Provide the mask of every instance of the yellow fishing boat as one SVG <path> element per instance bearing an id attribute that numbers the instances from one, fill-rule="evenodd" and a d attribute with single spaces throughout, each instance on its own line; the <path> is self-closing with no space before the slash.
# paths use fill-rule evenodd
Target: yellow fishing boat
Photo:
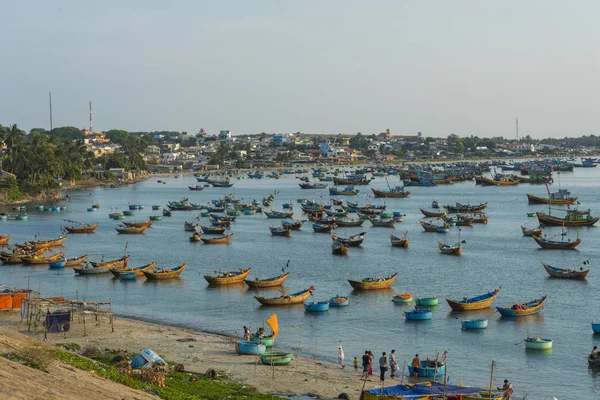
<path id="1" fill-rule="evenodd" d="M 394 282 L 398 275 L 398 271 L 392 275 L 384 277 L 366 278 L 360 281 L 348 280 L 351 286 L 356 290 L 376 290 L 389 288 Z"/>
<path id="2" fill-rule="evenodd" d="M 204 277 L 210 285 L 224 285 L 240 283 L 248 276 L 252 269 L 251 267 L 245 269 L 241 269 L 238 271 L 232 271 L 218 272 L 216 276 L 204 275 Z"/>

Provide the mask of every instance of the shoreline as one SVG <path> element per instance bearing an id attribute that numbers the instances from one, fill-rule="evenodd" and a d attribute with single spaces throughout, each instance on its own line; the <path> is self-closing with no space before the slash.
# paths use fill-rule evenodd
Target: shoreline
<path id="1" fill-rule="evenodd" d="M 273 368 L 260 364 L 256 356 L 239 355 L 235 352 L 234 345 L 239 338 L 231 335 L 171 324 L 163 324 L 158 321 L 150 321 L 144 318 L 126 317 L 115 314 L 114 323 L 115 331 L 111 332 L 110 325 L 88 326 L 88 333 L 84 335 L 81 326 L 73 322 L 68 333 L 49 333 L 44 341 L 44 331 L 28 332 L 26 323 L 20 321 L 20 311 L 0 313 L 0 328 L 5 331 L 21 334 L 53 346 L 58 343 L 78 343 L 82 348 L 93 346 L 102 349 L 115 349 L 126 350 L 131 354 L 137 354 L 143 349 L 149 348 L 168 361 L 183 364 L 186 372 L 203 373 L 211 368 L 225 373 L 231 381 L 252 386 L 262 393 L 292 396 L 303 395 L 317 396 L 321 398 L 336 398 L 341 393 L 348 393 L 354 398 L 358 398 L 365 383 L 355 371 L 352 366 L 352 357 L 346 357 L 346 368 L 342 369 L 336 364 L 313 358 L 295 356 L 291 364 Z M 378 375 L 374 374 L 366 383 L 365 389 L 380 387 Z M 399 384 L 400 380 L 387 377 L 386 386 Z"/>

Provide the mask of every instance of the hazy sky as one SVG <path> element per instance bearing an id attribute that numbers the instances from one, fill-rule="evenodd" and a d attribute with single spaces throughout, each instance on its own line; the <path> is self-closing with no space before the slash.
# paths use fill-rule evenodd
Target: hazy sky
<path id="1" fill-rule="evenodd" d="M 515 117 L 519 116 L 521 133 L 537 137 L 600 134 L 600 23 L 600 2 L 596 0 L 571 2 L 550 0 L 461 1 L 457 0 L 291 1 L 282 0 L 198 1 L 122 1 L 4 1 L 0 2 L 0 31 L 1 69 L 0 124 L 16 123 L 23 128 L 48 127 L 48 92 L 53 92 L 54 126 L 88 126 L 88 100 L 93 101 L 95 129 L 157 130 L 216 131 L 227 128 L 236 133 L 284 132 L 329 133 L 376 133 L 389 128 L 395 134 L 412 134 L 419 131 L 432 136 L 476 134 L 482 136 L 515 136 Z"/>

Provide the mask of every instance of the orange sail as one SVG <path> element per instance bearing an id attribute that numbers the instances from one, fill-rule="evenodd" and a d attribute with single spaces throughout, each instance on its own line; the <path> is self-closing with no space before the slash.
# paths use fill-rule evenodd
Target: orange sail
<path id="1" fill-rule="evenodd" d="M 274 314 L 266 320 L 266 323 L 270 326 L 273 331 L 272 338 L 275 338 L 278 334 L 278 319 L 276 314 Z"/>

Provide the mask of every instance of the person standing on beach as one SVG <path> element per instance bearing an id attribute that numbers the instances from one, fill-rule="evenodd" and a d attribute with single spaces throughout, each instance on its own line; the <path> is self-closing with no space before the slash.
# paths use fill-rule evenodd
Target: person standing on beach
<path id="1" fill-rule="evenodd" d="M 373 375 L 373 371 L 372 369 L 374 357 L 373 353 L 370 351 L 368 351 L 369 357 L 369 364 L 368 375 L 371 376 Z"/>
<path id="2" fill-rule="evenodd" d="M 361 376 L 365 379 L 369 378 L 368 377 L 369 368 L 370 364 L 370 360 L 369 351 L 365 351 L 365 353 L 362 357 L 363 375 Z"/>
<path id="3" fill-rule="evenodd" d="M 245 341 L 250 341 L 251 339 L 251 334 L 249 329 L 245 326 L 243 327 L 244 331 L 244 337 L 243 337 Z"/>
<path id="4" fill-rule="evenodd" d="M 414 371 L 414 376 L 418 376 L 421 365 L 420 363 L 420 359 L 418 354 L 417 353 L 413 359 L 411 364 Z"/>
<path id="5" fill-rule="evenodd" d="M 382 383 L 385 379 L 385 373 L 387 370 L 388 366 L 388 360 L 386 354 L 386 352 L 383 352 L 382 355 L 379 360 L 380 372 L 380 379 Z"/>
<path id="6" fill-rule="evenodd" d="M 357 357 L 354 357 L 353 364 L 355 372 L 358 373 L 358 361 Z"/>
<path id="7" fill-rule="evenodd" d="M 344 359 L 345 357 L 342 345 L 339 345 L 338 350 L 338 362 L 340 365 L 343 370 L 345 366 L 344 363 Z"/>
<path id="8" fill-rule="evenodd" d="M 395 350 L 394 348 L 391 352 L 390 357 L 389 364 L 390 362 L 390 368 L 391 372 L 390 377 L 393 378 L 396 376 L 397 366 L 395 355 Z"/>

